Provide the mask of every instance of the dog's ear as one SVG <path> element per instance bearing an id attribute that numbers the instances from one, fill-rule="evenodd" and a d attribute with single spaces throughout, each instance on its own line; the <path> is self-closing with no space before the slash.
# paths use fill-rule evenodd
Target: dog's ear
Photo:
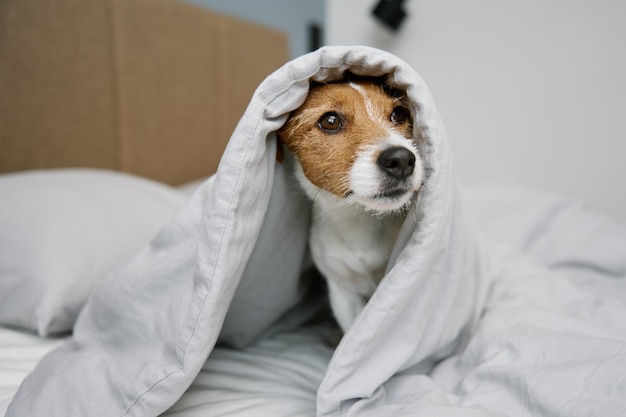
<path id="1" fill-rule="evenodd" d="M 284 144 L 281 138 L 279 133 L 277 131 L 276 136 L 277 143 L 276 148 L 276 160 L 277 162 L 282 164 L 282 163 L 284 159 L 284 147 L 283 149 Z"/>

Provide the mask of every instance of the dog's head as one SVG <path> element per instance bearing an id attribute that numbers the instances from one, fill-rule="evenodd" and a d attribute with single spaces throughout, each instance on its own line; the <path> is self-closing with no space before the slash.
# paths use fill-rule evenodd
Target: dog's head
<path id="1" fill-rule="evenodd" d="M 297 174 L 301 184 L 310 197 L 318 198 L 320 193 L 327 193 L 342 201 L 359 204 L 370 211 L 381 213 L 395 211 L 407 206 L 422 185 L 423 177 L 423 167 L 413 135 L 413 119 L 405 96 L 389 89 L 374 80 L 357 80 L 353 81 L 313 85 L 303 105 L 293 112 L 278 133 L 279 138 L 297 158 Z"/>

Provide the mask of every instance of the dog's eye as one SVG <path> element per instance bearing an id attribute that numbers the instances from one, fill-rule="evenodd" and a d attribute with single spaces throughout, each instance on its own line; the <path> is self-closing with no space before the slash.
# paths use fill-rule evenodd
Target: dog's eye
<path id="1" fill-rule="evenodd" d="M 318 126 L 324 131 L 332 133 L 337 131 L 343 127 L 343 121 L 341 117 L 337 113 L 333 112 L 328 112 L 321 117 L 318 122 Z"/>
<path id="2" fill-rule="evenodd" d="M 398 106 L 392 110 L 392 111 L 390 115 L 390 120 L 395 124 L 403 124 L 410 120 L 410 113 L 408 109 L 404 107 Z"/>

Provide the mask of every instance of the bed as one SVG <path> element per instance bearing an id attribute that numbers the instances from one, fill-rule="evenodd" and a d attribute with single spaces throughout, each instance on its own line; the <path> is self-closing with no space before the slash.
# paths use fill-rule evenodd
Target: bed
<path id="1" fill-rule="evenodd" d="M 626 228 L 571 199 L 509 185 L 457 186 L 445 130 L 426 84 L 413 69 L 393 55 L 368 47 L 327 47 L 273 69 L 254 67 L 256 92 L 247 91 L 227 148 L 212 123 L 196 126 L 211 144 L 204 154 L 175 135 L 158 135 L 172 124 L 180 127 L 176 105 L 153 112 L 157 97 L 143 101 L 155 118 L 146 118 L 133 94 L 116 90 L 119 123 L 111 136 L 113 157 L 106 164 L 97 152 L 63 153 L 33 152 L 3 137 L 1 153 L 11 152 L 21 165 L 0 176 L 0 274 L 0 414 L 10 416 L 383 416 L 623 416 L 626 412 Z M 327 306 L 323 282 L 312 267 L 306 245 L 309 205 L 277 157 L 275 132 L 306 95 L 310 82 L 340 79 L 346 72 L 383 77 L 406 92 L 416 115 L 415 132 L 428 167 L 426 186 L 408 214 L 383 282 L 341 341 Z M 156 27 L 160 35 L 178 5 L 166 1 L 154 26 L 119 2 L 113 20 L 135 27 Z M 76 149 L 76 139 L 63 132 L 46 149 Z M 119 148 L 137 150 L 156 137 L 160 141 L 144 149 L 153 160 L 136 159 L 142 152 L 119 153 Z M 276 45 L 276 34 L 256 32 L 256 41 Z M 144 78 L 130 71 L 129 89 Z M 27 134 L 35 135 L 38 124 L 21 125 L 15 117 Z M 135 58 L 116 54 L 122 67 Z M 265 62 L 268 67 L 281 65 L 280 56 Z M 148 86 L 165 86 L 162 82 L 148 80 Z M 205 14 L 193 8 L 193 20 Z M 56 167 L 41 165 L 53 159 Z"/>
<path id="2" fill-rule="evenodd" d="M 624 316 L 614 314 L 624 307 L 626 294 L 622 283 L 624 266 L 622 226 L 614 224 L 605 216 L 585 210 L 580 203 L 549 194 L 506 186 L 480 186 L 464 191 L 467 204 L 476 214 L 478 226 L 493 238 L 524 251 L 528 256 L 554 270 L 570 273 L 576 270 L 576 282 L 596 296 L 578 295 L 565 321 L 570 323 L 566 332 L 555 328 L 555 319 L 563 316 L 552 311 L 553 318 L 538 316 L 550 314 L 550 310 L 537 307 L 538 303 L 550 304 L 553 300 L 532 300 L 533 308 L 521 308 L 526 316 L 516 322 L 533 323 L 532 313 L 537 315 L 536 321 L 542 325 L 544 342 L 535 341 L 538 349 L 552 338 L 566 338 L 573 348 L 585 340 L 575 336 L 578 330 L 599 320 L 606 327 L 623 328 Z M 190 388 L 164 415 L 179 416 L 260 416 L 316 416 L 316 393 L 333 354 L 332 341 L 334 329 L 331 321 L 322 319 L 294 331 L 277 333 L 245 349 L 216 347 Z M 35 367 L 44 355 L 61 345 L 68 335 L 42 337 L 33 332 L 11 326 L 0 326 L 0 415 L 4 415 L 9 403 L 23 380 Z M 512 349 L 515 343 L 523 344 L 531 330 L 520 333 L 517 341 L 509 340 L 500 354 L 493 352 L 483 364 L 487 382 L 490 367 L 496 379 L 498 368 L 510 366 L 509 372 L 518 373 L 522 384 L 523 366 L 529 366 L 523 357 L 499 358 L 522 350 Z M 577 414 L 571 410 L 565 415 L 591 415 L 620 416 L 623 408 L 598 414 L 597 410 L 623 398 L 624 385 L 619 386 L 619 378 L 608 398 L 586 398 L 587 407 Z M 175 189 L 162 184 L 148 183 L 150 187 L 163 188 L 176 203 L 159 216 L 173 216 L 178 204 L 183 204 L 198 184 L 194 183 Z M 557 366 L 557 381 L 548 381 L 553 388 L 559 388 L 565 383 L 562 379 L 578 367 L 593 366 L 579 359 L 551 358 Z M 114 172 L 71 170 L 54 173 L 80 179 L 118 177 Z M 126 183 L 145 180 L 123 176 L 115 186 L 119 188 L 128 187 Z M 533 410 L 532 415 L 558 415 L 558 410 Z M 158 218 L 152 230 L 144 232 L 143 245 L 158 228 Z M 610 251 L 617 249 L 616 263 L 607 262 Z M 42 174 L 39 180 L 50 181 L 50 172 L 38 171 Z M 528 287 L 525 291 L 527 297 L 537 297 L 536 291 Z M 597 334 L 600 344 L 616 342 L 602 336 Z M 533 394 L 528 393 L 514 401 L 529 401 Z M 415 408 L 391 415 L 413 415 Z M 604 370 L 598 367 L 595 371 L 601 380 Z M 484 329 L 497 334 L 505 329 Z M 150 201 L 151 209 L 163 202 Z M 563 395 L 550 389 L 549 395 Z M 491 333 L 488 338 L 502 340 Z M 501 415 L 531 415 L 516 413 Z M 491 349 L 498 349 L 495 342 Z M 576 395 L 585 394 L 581 389 Z"/>

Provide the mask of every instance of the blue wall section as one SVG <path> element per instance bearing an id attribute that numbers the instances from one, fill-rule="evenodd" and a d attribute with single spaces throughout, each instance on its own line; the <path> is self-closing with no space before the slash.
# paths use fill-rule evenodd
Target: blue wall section
<path id="1" fill-rule="evenodd" d="M 313 23 L 323 27 L 325 12 L 325 0 L 229 0 L 186 0 L 187 2 L 242 19 L 277 29 L 286 33 L 289 37 L 290 53 L 292 58 L 300 55 L 309 52 L 309 25 Z"/>

